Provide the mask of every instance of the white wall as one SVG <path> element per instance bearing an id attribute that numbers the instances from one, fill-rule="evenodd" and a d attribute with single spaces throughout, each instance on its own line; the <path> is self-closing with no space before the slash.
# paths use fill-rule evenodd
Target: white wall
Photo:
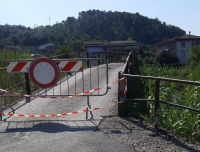
<path id="1" fill-rule="evenodd" d="M 185 51 L 187 50 L 183 51 L 178 50 L 177 49 L 176 54 L 178 58 L 181 62 L 186 62 L 188 59 L 190 55 L 190 54 L 189 50 Z M 185 54 L 185 57 L 183 57 L 183 54 Z"/>
<path id="2" fill-rule="evenodd" d="M 92 54 L 89 54 L 89 58 L 98 58 L 98 53 L 102 53 L 103 49 L 102 51 L 102 47 L 87 47 L 87 52 Z M 93 66 L 99 65 L 98 64 L 98 60 L 90 60 L 90 64 Z"/>
<path id="3" fill-rule="evenodd" d="M 183 41 L 185 40 L 176 42 L 176 53 L 179 60 L 183 62 L 187 61 L 190 55 L 190 52 L 189 51 L 192 46 L 192 42 L 195 42 L 193 41 Z M 181 47 L 181 42 L 185 42 L 185 47 Z M 185 54 L 185 57 L 182 55 Z"/>
<path id="4" fill-rule="evenodd" d="M 192 42 L 194 41 L 178 41 L 177 43 L 176 41 L 176 46 L 177 50 L 190 50 L 190 49 L 192 45 Z M 185 42 L 185 47 L 182 48 L 181 46 L 181 42 Z"/>

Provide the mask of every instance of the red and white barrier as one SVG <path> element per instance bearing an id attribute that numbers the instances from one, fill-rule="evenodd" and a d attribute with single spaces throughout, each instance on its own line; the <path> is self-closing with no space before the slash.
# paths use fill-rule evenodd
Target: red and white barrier
<path id="1" fill-rule="evenodd" d="M 58 66 L 59 67 L 61 72 L 72 72 L 83 71 L 82 62 L 83 61 L 78 61 L 74 60 L 72 61 L 55 61 L 55 62 Z"/>
<path id="2" fill-rule="evenodd" d="M 82 61 L 74 60 L 70 61 L 55 61 L 55 62 L 59 68 L 60 70 L 60 72 L 78 72 L 83 71 Z M 27 73 L 30 67 L 30 65 L 33 63 L 30 61 L 16 61 L 14 62 L 7 62 L 6 64 L 7 68 L 7 72 L 23 73 Z"/>
<path id="3" fill-rule="evenodd" d="M 11 72 L 22 73 L 27 73 L 31 63 L 33 62 L 19 61 L 21 62 L 7 62 L 6 64 L 7 68 L 7 72 Z"/>

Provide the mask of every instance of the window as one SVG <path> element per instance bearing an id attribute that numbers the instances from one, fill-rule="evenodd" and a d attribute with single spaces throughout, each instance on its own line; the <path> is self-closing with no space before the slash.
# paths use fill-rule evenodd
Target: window
<path id="1" fill-rule="evenodd" d="M 195 42 L 193 40 L 192 45 L 193 46 L 195 46 Z"/>
<path id="2" fill-rule="evenodd" d="M 185 42 L 181 42 L 181 47 L 184 48 L 185 46 Z"/>
<path id="3" fill-rule="evenodd" d="M 185 52 L 181 52 L 181 57 L 184 58 L 185 58 Z"/>

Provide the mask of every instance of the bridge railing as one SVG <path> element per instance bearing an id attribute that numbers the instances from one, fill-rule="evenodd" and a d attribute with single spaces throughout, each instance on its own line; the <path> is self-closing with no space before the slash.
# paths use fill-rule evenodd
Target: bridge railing
<path id="1" fill-rule="evenodd" d="M 128 58 L 127 56 L 123 69 L 118 74 L 118 79 L 121 79 L 123 77 L 122 74 L 134 74 L 134 72 L 138 67 L 138 61 L 137 56 L 138 52 L 136 51 L 132 51 L 128 54 Z M 128 76 L 127 79 L 124 79 L 118 83 L 118 101 L 125 100 L 126 96 L 125 93 L 126 95 L 127 90 L 125 90 L 126 86 L 126 81 L 130 84 L 126 87 L 128 87 L 128 90 L 131 86 L 132 85 L 128 82 L 130 82 L 130 78 Z M 118 105 L 118 115 L 122 117 L 124 116 L 124 103 L 122 103 Z"/>
<path id="2" fill-rule="evenodd" d="M 124 77 L 123 81 L 119 82 L 118 95 L 118 100 L 120 101 L 124 101 L 123 103 L 119 104 L 118 107 L 118 116 L 123 117 L 124 117 L 124 102 L 129 101 L 146 102 L 154 102 L 154 113 L 155 119 L 154 126 L 156 130 L 159 128 L 159 114 L 160 104 L 163 104 L 168 105 L 172 107 L 177 107 L 195 112 L 200 113 L 200 109 L 198 109 L 182 105 L 178 104 L 168 101 L 164 101 L 160 100 L 159 95 L 160 97 L 160 92 L 161 84 L 160 86 L 161 81 L 170 82 L 180 83 L 185 84 L 195 85 L 200 86 L 200 82 L 185 80 L 176 79 L 160 77 L 150 76 L 138 75 L 134 75 L 134 72 L 137 68 L 137 52 L 130 52 L 130 54 L 128 56 L 122 71 L 119 72 L 119 78 L 123 78 Z M 131 87 L 134 85 L 131 80 L 131 78 L 138 78 L 154 80 L 155 81 L 154 92 L 154 98 L 152 99 L 145 99 L 141 98 L 137 99 L 138 98 L 129 99 L 131 98 L 126 99 L 126 95 L 123 93 L 127 90 L 124 89 L 127 87 L 129 92 Z M 125 86 L 126 83 L 125 82 L 127 78 L 127 85 L 129 86 Z"/>

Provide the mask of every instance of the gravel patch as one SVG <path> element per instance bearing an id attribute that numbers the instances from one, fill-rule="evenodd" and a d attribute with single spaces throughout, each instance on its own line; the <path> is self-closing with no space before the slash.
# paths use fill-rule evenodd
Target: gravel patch
<path id="1" fill-rule="evenodd" d="M 104 117 L 104 118 L 99 125 L 99 129 L 104 133 L 110 137 L 115 139 L 120 142 L 133 146 L 138 152 L 200 152 L 200 143 L 194 143 L 187 141 L 183 138 L 179 138 L 164 131 L 157 133 L 156 132 L 152 125 L 144 123 L 140 121 L 133 118 L 108 117 Z"/>

